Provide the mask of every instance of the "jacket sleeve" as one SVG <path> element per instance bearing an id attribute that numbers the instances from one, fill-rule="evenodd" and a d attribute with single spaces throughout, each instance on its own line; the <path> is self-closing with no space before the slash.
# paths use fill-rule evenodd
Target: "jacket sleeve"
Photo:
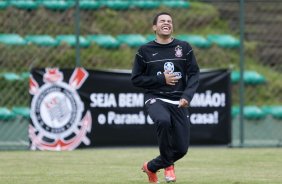
<path id="1" fill-rule="evenodd" d="M 187 54 L 187 63 L 188 61 L 187 70 L 187 84 L 182 96 L 182 98 L 186 99 L 190 103 L 193 97 L 193 96 L 197 89 L 199 85 L 199 76 L 200 74 L 198 65 L 192 49 L 191 47 L 191 49 Z"/>
<path id="2" fill-rule="evenodd" d="M 146 89 L 151 89 L 160 87 L 165 85 L 165 79 L 164 74 L 156 75 L 150 75 L 146 74 L 147 64 L 142 55 L 141 49 L 139 49 L 135 57 L 135 58 L 132 71 L 131 80 L 133 85 L 137 87 L 140 87 Z"/>

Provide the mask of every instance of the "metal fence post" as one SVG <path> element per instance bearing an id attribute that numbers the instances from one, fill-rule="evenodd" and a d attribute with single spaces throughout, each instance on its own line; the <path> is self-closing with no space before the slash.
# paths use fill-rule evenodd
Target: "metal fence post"
<path id="1" fill-rule="evenodd" d="M 244 0 L 240 0 L 240 85 L 239 89 L 240 93 L 240 146 L 243 147 L 244 143 L 244 117 L 243 119 L 244 111 L 244 42 L 245 26 L 244 7 Z"/>
<path id="2" fill-rule="evenodd" d="M 76 58 L 76 67 L 77 67 L 81 66 L 80 59 L 80 39 L 79 41 L 80 33 L 80 13 L 79 0 L 76 0 L 75 9 L 75 26 L 76 42 L 76 54 L 75 52 Z"/>

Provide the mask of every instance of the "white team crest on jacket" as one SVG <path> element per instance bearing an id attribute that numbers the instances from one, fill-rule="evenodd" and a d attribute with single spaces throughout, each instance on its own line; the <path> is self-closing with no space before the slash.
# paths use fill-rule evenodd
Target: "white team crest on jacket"
<path id="1" fill-rule="evenodd" d="M 166 62 L 164 65 L 164 71 L 166 71 L 170 73 L 172 73 L 174 70 L 174 64 L 171 62 Z"/>
<path id="2" fill-rule="evenodd" d="M 182 47 L 178 45 L 175 47 L 175 56 L 178 57 L 182 57 L 183 55 L 182 51 Z"/>

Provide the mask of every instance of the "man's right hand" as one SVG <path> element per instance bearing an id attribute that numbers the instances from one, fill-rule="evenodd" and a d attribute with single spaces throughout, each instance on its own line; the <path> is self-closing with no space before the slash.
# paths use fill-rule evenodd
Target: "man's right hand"
<path id="1" fill-rule="evenodd" d="M 179 79 L 177 75 L 172 73 L 170 73 L 167 71 L 165 71 L 164 74 L 167 86 L 168 85 L 175 85 L 178 81 Z"/>

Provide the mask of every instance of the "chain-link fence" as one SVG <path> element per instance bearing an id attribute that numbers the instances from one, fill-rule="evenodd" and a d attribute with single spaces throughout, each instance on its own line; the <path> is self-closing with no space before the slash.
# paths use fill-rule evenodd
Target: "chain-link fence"
<path id="1" fill-rule="evenodd" d="M 80 35 L 79 39 L 80 47 L 80 65 L 89 69 L 113 68 L 118 69 L 131 69 L 134 56 L 138 47 L 148 41 L 154 38 L 152 27 L 152 19 L 155 14 L 163 11 L 170 12 L 173 16 L 175 29 L 174 37 L 188 41 L 193 46 L 200 68 L 230 68 L 232 72 L 232 101 L 233 105 L 232 138 L 234 145 L 239 144 L 243 135 L 244 144 L 261 145 L 267 144 L 274 145 L 281 145 L 282 137 L 282 122 L 281 118 L 282 96 L 282 83 L 280 82 L 282 61 L 281 53 L 282 1 L 245 1 L 244 62 L 245 69 L 244 74 L 244 129 L 240 128 L 239 114 L 240 46 L 240 0 L 172 0 L 79 0 L 80 9 L 78 14 L 75 0 L 1 0 L 0 5 L 0 98 L 0 131 L 5 132 L 8 126 L 4 126 L 5 123 L 21 122 L 27 124 L 28 120 L 28 110 L 20 107 L 29 107 L 28 80 L 28 73 L 32 67 L 49 67 L 72 68 L 77 65 L 76 54 L 76 25 L 79 25 Z M 14 137 L 27 129 L 18 129 L 4 138 L 0 137 L 0 143 L 7 142 L 10 137 Z M 27 136 L 23 136 L 20 140 L 27 143 Z"/>

